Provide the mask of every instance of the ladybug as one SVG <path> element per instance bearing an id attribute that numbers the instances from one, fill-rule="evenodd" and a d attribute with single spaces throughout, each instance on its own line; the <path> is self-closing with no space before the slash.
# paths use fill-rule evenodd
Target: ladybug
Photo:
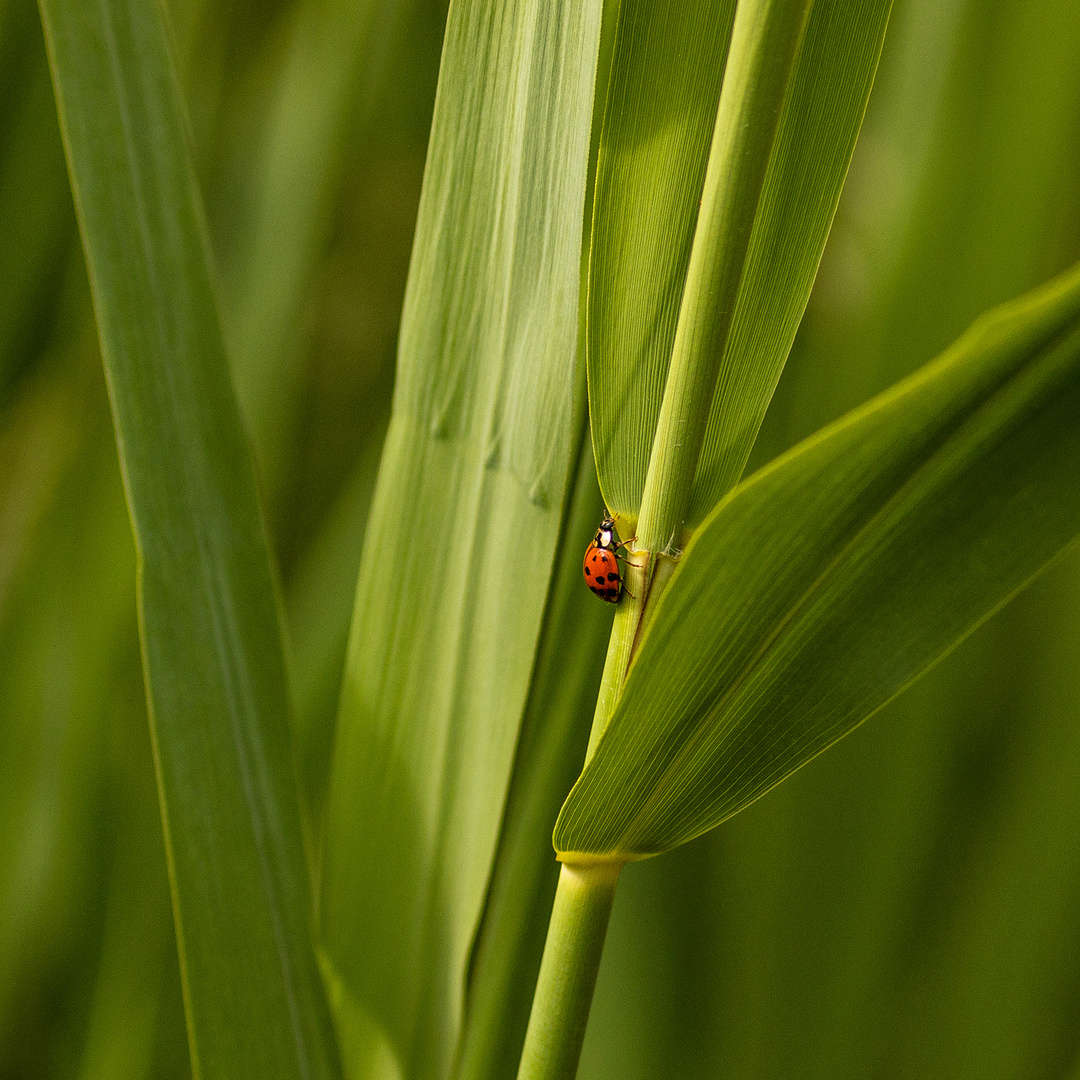
<path id="1" fill-rule="evenodd" d="M 583 569 L 585 582 L 592 592 L 608 602 L 617 603 L 622 592 L 622 578 L 618 560 L 618 549 L 626 544 L 614 540 L 615 523 L 613 517 L 607 516 L 603 520 L 585 554 Z"/>

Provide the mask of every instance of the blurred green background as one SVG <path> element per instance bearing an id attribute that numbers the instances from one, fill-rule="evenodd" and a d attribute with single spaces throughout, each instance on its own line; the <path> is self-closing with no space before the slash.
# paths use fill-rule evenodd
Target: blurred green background
<path id="1" fill-rule="evenodd" d="M 618 897 L 582 1066 L 583 1080 L 683 1077 L 1080 1078 L 1080 556 L 1065 558 L 899 701 L 739 817 L 682 850 L 628 868 Z M 31 0 L 0 0 L 0 1079 L 188 1077 L 186 1039 L 135 626 L 134 556 L 37 11 Z M 223 321 L 256 457 L 285 599 L 309 830 L 316 833 L 359 547 L 392 389 L 394 348 L 446 14 L 443 0 L 168 0 L 219 279 Z M 933 357 L 983 309 L 1025 290 L 1080 258 L 1080 5 L 1062 0 L 897 0 L 876 89 L 810 307 L 754 455 L 758 464 Z"/>

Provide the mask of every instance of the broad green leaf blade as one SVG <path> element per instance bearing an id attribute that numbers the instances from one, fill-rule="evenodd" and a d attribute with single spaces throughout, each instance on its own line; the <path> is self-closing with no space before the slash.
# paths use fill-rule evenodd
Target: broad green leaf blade
<path id="1" fill-rule="evenodd" d="M 464 0 L 451 8 L 402 326 L 393 412 L 365 541 L 344 681 L 327 816 L 320 922 L 329 958 L 344 987 L 385 1029 L 407 1078 L 447 1076 L 458 1040 L 467 960 L 487 888 L 533 665 L 583 410 L 575 395 L 581 243 L 601 2 Z"/>
<path id="2" fill-rule="evenodd" d="M 562 858 L 641 858 L 680 844 L 730 817 L 842 736 L 893 697 L 1022 586 L 1080 531 L 1080 271 L 1074 271 L 1031 296 L 984 317 L 939 360 L 761 471 L 730 494 L 694 536 L 649 627 L 606 736 L 564 806 L 554 835 Z"/>
<path id="3" fill-rule="evenodd" d="M 717 4 L 699 24 L 701 5 L 681 5 L 658 23 L 654 5 L 635 3 L 623 8 L 616 57 L 617 78 L 610 95 L 598 176 L 589 299 L 589 367 L 591 420 L 602 489 L 609 506 L 634 527 L 661 403 L 704 174 L 733 5 Z M 892 0 L 816 0 L 795 61 L 758 208 L 698 468 L 689 520 L 698 523 L 739 477 L 780 374 L 811 289 L 870 92 Z M 669 79 L 671 69 L 688 72 L 683 81 Z M 680 34 L 691 35 L 690 60 Z"/>
<path id="4" fill-rule="evenodd" d="M 736 0 L 624 0 L 620 7 L 597 169 L 589 271 L 588 326 L 588 366 L 592 436 L 601 488 L 608 508 L 630 522 L 636 521 L 667 373 L 715 122 Z"/>
<path id="5" fill-rule="evenodd" d="M 277 607 L 253 474 L 222 346 L 179 98 L 158 6 L 135 0 L 43 0 L 41 6 L 94 301 L 139 560 L 139 602 L 144 664 L 188 1013 L 193 1073 L 204 1078 L 303 1078 L 341 1075 L 312 943 L 309 892 L 288 736 L 288 704 Z"/>

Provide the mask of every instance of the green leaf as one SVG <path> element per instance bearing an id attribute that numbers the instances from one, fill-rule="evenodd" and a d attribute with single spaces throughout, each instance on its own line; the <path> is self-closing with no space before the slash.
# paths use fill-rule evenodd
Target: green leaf
<path id="1" fill-rule="evenodd" d="M 687 270 L 668 374 L 641 502 L 636 547 L 655 553 L 681 546 L 685 520 L 727 342 L 745 264 L 796 59 L 804 38 L 813 0 L 743 0 L 738 5 L 691 253 Z"/>
<path id="2" fill-rule="evenodd" d="M 1080 274 L 1075 270 L 1040 291 L 986 316 L 936 362 L 754 475 L 715 509 L 689 545 L 646 633 L 607 734 L 563 807 L 554 840 L 564 859 L 646 857 L 685 842 L 740 810 L 860 723 L 915 679 L 1021 587 L 1080 532 L 1080 491 L 1074 482 L 1080 465 Z"/>
<path id="3" fill-rule="evenodd" d="M 679 5 L 661 18 L 658 4 L 627 3 L 620 17 L 615 79 L 607 110 L 597 185 L 589 300 L 589 367 L 591 419 L 601 485 L 610 508 L 635 526 L 671 355 L 705 170 L 733 4 Z M 813 283 L 873 81 L 891 4 L 890 0 L 818 0 L 812 6 L 791 75 L 761 194 L 694 484 L 689 522 L 698 523 L 739 477 L 784 364 Z M 670 79 L 670 69 L 686 72 L 682 79 Z"/>
<path id="4" fill-rule="evenodd" d="M 42 0 L 41 6 L 99 330 L 139 563 L 139 606 L 144 663 L 188 1017 L 193 1073 L 204 1078 L 334 1077 L 341 1075 L 311 938 L 310 899 L 288 734 L 288 703 L 277 606 L 251 464 L 228 371 L 208 271 L 206 245 L 185 137 L 185 124 L 158 6 L 135 0 Z"/>
<path id="5" fill-rule="evenodd" d="M 444 1077 L 451 1068 L 460 1029 L 467 960 L 487 890 L 578 442 L 584 420 L 583 387 L 575 394 L 581 245 L 601 3 L 471 0 L 451 7 L 402 326 L 394 406 L 363 551 L 331 779 L 321 909 L 322 934 L 332 966 L 348 994 L 384 1028 L 406 1077 Z"/>

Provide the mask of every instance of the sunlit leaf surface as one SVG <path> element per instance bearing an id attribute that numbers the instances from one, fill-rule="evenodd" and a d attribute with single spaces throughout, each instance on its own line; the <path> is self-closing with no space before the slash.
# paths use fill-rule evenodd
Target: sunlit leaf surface
<path id="1" fill-rule="evenodd" d="M 487 887 L 534 659 L 582 413 L 575 397 L 580 256 L 601 3 L 473 0 L 452 6 L 402 325 L 393 413 L 365 541 L 332 771 L 321 907 L 322 935 L 344 989 L 383 1027 L 406 1077 L 443 1077 L 451 1067 L 460 1025 L 467 958 Z"/>

